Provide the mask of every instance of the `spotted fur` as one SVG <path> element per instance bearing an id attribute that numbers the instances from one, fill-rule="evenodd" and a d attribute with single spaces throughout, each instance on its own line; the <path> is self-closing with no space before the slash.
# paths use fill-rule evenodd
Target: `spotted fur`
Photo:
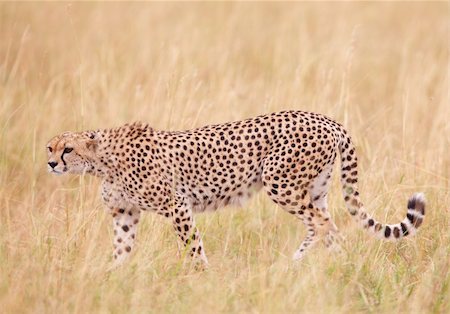
<path id="1" fill-rule="evenodd" d="M 195 225 L 193 213 L 217 209 L 230 204 L 240 204 L 258 190 L 263 189 L 271 199 L 283 209 L 302 221 L 307 227 L 307 236 L 294 255 L 294 259 L 302 258 L 306 250 L 322 238 L 328 247 L 334 246 L 337 230 L 327 209 L 327 195 L 334 163 L 339 153 L 341 160 L 341 180 L 344 199 L 351 215 L 366 229 L 383 239 L 396 240 L 415 233 L 416 229 L 422 224 L 425 212 L 425 202 L 422 194 L 414 194 L 409 201 L 407 216 L 402 222 L 392 225 L 379 223 L 365 211 L 357 187 L 358 176 L 356 152 L 349 135 L 342 125 L 320 114 L 298 111 L 287 111 L 260 116 L 246 120 L 210 126 L 184 131 L 158 131 L 143 123 L 128 124 L 117 128 L 75 133 L 67 132 L 52 139 L 48 144 L 49 170 L 56 173 L 90 174 L 103 178 L 102 197 L 113 218 L 114 236 L 114 258 L 117 264 L 122 263 L 132 250 L 135 239 L 141 211 L 153 211 L 170 219 L 181 243 L 188 248 L 191 255 L 206 264 L 207 260 L 199 232 Z"/>

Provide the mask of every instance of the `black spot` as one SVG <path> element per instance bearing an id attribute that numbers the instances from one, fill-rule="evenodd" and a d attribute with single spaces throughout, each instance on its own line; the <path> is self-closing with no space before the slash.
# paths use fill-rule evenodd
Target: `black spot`
<path id="1" fill-rule="evenodd" d="M 415 209 L 416 204 L 416 200 L 415 198 L 411 198 L 408 202 L 407 207 L 409 209 Z"/>
<path id="2" fill-rule="evenodd" d="M 123 225 L 122 228 L 124 232 L 128 232 L 129 231 L 129 227 L 127 225 Z"/>
<path id="3" fill-rule="evenodd" d="M 402 231 L 404 236 L 407 236 L 409 233 L 405 224 L 403 222 L 399 225 L 401 225 Z"/>
<path id="4" fill-rule="evenodd" d="M 399 228 L 398 227 L 394 227 L 393 232 L 393 233 L 395 237 L 395 238 L 399 238 L 400 234 Z"/>
<path id="5" fill-rule="evenodd" d="M 414 220 L 415 217 L 411 214 L 408 213 L 407 216 L 408 220 L 412 223 L 410 224 L 414 224 L 415 218 Z"/>
<path id="6" fill-rule="evenodd" d="M 389 226 L 386 226 L 385 231 L 385 237 L 388 238 L 389 238 L 390 234 L 391 234 L 391 230 Z"/>

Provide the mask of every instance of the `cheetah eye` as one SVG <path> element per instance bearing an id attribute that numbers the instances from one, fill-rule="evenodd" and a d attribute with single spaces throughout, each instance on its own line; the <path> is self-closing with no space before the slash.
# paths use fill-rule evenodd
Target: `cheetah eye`
<path id="1" fill-rule="evenodd" d="M 47 148 L 50 153 L 54 151 L 53 150 L 51 147 L 47 147 Z"/>
<path id="2" fill-rule="evenodd" d="M 64 150 L 64 154 L 66 154 L 70 153 L 73 149 L 73 148 L 66 147 Z"/>

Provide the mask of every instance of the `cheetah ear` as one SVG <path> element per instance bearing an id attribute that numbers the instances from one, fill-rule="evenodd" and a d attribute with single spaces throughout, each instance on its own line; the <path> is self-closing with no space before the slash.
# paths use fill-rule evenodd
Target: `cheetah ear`
<path id="1" fill-rule="evenodd" d="M 95 131 L 86 131 L 85 134 L 85 136 L 89 137 L 88 138 L 92 140 L 97 138 L 98 137 L 98 133 Z"/>
<path id="2" fill-rule="evenodd" d="M 94 140 L 88 140 L 86 143 L 86 145 L 87 149 L 91 151 L 96 152 L 96 151 L 98 147 L 98 140 L 96 139 L 92 139 Z"/>
<path id="3" fill-rule="evenodd" d="M 93 131 L 88 131 L 87 130 L 86 135 L 88 138 L 87 142 L 86 140 L 86 148 L 94 152 L 97 150 L 99 142 L 98 136 L 97 132 Z"/>

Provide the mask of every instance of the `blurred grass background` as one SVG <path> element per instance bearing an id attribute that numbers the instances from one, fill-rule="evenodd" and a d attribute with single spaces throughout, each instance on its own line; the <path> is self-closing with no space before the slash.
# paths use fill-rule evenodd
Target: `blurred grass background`
<path id="1" fill-rule="evenodd" d="M 449 313 L 450 228 L 449 19 L 449 2 L 305 3 L 0 3 L 0 307 L 4 313 L 166 312 L 181 313 L 249 312 L 256 313 L 312 312 L 317 313 L 379 312 Z M 290 257 L 305 236 L 303 225 L 271 203 L 262 192 L 241 209 L 228 209 L 197 216 L 211 266 L 207 272 L 195 272 L 176 256 L 176 241 L 170 224 L 156 215 L 146 215 L 140 226 L 137 249 L 128 265 L 111 274 L 105 273 L 110 261 L 112 236 L 110 219 L 102 209 L 98 178 L 54 177 L 46 173 L 45 144 L 49 138 L 64 131 L 105 128 L 137 120 L 147 121 L 156 129 L 183 129 L 240 119 L 289 108 L 323 113 L 345 124 L 356 142 L 360 163 L 360 189 L 367 208 L 382 221 L 396 221 L 404 217 L 407 197 L 414 191 L 424 191 L 428 199 L 427 217 L 417 236 L 396 244 L 377 241 L 358 229 L 345 210 L 337 180 L 333 184 L 329 202 L 332 215 L 346 240 L 342 254 L 331 255 L 319 245 L 300 265 L 291 264 Z"/>

